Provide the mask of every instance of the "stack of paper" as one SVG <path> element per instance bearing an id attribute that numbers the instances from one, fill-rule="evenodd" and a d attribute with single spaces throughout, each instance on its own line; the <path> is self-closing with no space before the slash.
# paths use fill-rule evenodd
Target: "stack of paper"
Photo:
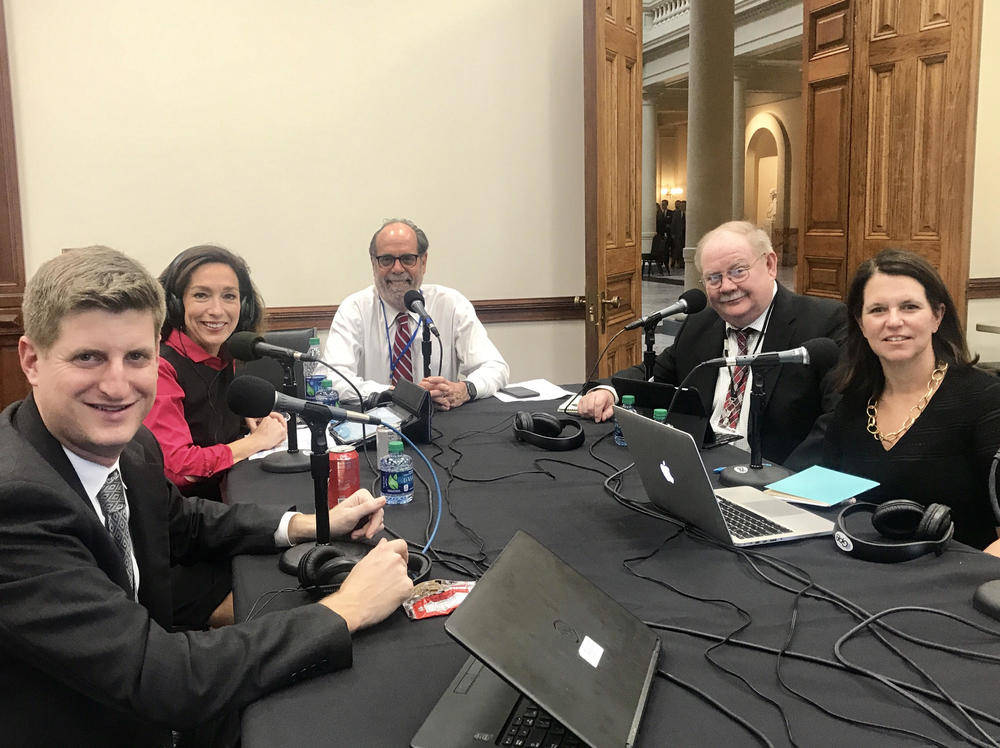
<path id="1" fill-rule="evenodd" d="M 832 507 L 845 503 L 852 503 L 857 495 L 877 486 L 878 482 L 818 466 L 814 466 L 768 485 L 765 492 L 791 502 L 820 507 Z"/>

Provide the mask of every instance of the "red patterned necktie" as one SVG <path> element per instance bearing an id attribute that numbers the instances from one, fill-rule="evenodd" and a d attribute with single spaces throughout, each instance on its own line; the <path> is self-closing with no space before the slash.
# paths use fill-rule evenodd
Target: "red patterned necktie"
<path id="1" fill-rule="evenodd" d="M 392 356 L 395 366 L 391 373 L 391 383 L 394 387 L 401 378 L 413 382 L 411 355 L 411 351 L 407 346 L 410 339 L 409 318 L 405 312 L 401 312 L 395 317 L 396 331 L 393 344 Z"/>
<path id="2" fill-rule="evenodd" d="M 720 421 L 721 426 L 735 430 L 738 425 L 742 408 L 742 402 L 748 374 L 748 366 L 734 366 L 731 372 L 731 380 Z M 738 349 L 737 355 L 743 356 L 748 354 L 748 340 L 750 329 L 732 330 L 736 340 Z"/>

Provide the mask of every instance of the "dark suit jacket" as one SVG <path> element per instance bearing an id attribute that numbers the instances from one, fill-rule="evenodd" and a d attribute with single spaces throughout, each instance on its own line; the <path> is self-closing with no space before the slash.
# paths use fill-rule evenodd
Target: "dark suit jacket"
<path id="1" fill-rule="evenodd" d="M 183 562 L 214 555 L 274 550 L 273 534 L 282 512 L 248 505 L 227 505 L 183 497 L 164 477 L 162 457 L 153 435 L 143 427 L 121 455 L 120 464 L 128 495 L 132 539 L 140 574 L 138 604 L 127 596 L 120 557 L 59 443 L 46 429 L 30 396 L 0 413 L 0 743 L 6 746 L 141 746 L 170 744 L 170 729 L 187 729 L 243 706 L 266 693 L 307 676 L 351 665 L 350 637 L 343 620 L 322 606 L 310 605 L 213 631 L 169 633 L 171 605 L 168 569 L 171 562 Z"/>
<path id="2" fill-rule="evenodd" d="M 801 469 L 821 461 L 824 430 L 840 397 L 834 390 L 830 368 L 820 370 L 813 366 L 786 364 L 774 368 L 755 371 L 754 378 L 764 377 L 765 399 L 762 414 L 762 457 L 795 469 Z M 760 348 L 761 352 L 785 350 L 796 347 L 813 338 L 828 337 L 842 345 L 846 335 L 846 309 L 841 302 L 796 294 L 778 284 L 772 314 Z M 700 362 L 722 356 L 726 324 L 710 306 L 701 312 L 689 316 L 682 325 L 672 346 L 658 355 L 654 368 L 654 380 L 677 385 Z M 708 413 L 712 413 L 718 369 L 704 367 L 695 372 L 688 384 L 698 390 Z"/>

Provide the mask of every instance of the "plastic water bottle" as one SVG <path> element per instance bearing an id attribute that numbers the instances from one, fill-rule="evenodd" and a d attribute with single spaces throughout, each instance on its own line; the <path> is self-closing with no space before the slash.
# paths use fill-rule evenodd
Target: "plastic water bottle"
<path id="1" fill-rule="evenodd" d="M 318 400 L 317 393 L 321 388 L 323 380 L 325 377 L 324 371 L 320 364 L 314 361 L 303 361 L 303 376 L 305 380 L 305 388 L 306 398 L 312 400 Z M 308 354 L 317 358 L 321 357 L 320 342 L 319 337 L 312 337 L 309 342 Z"/>
<path id="2" fill-rule="evenodd" d="M 653 412 L 653 420 L 661 423 L 665 423 L 667 415 L 667 410 L 662 408 L 656 408 Z"/>
<path id="3" fill-rule="evenodd" d="M 387 455 L 379 460 L 381 493 L 385 498 L 387 504 L 405 504 L 412 501 L 414 493 L 414 475 L 412 458 L 404 453 L 402 441 L 394 440 L 389 442 Z"/>
<path id="4" fill-rule="evenodd" d="M 615 420 L 614 439 L 617 446 L 627 446 L 627 443 L 617 419 Z M 621 408 L 633 412 L 635 411 L 634 403 L 635 399 L 633 395 L 623 395 Z"/>
<path id="5" fill-rule="evenodd" d="M 316 400 L 321 403 L 331 407 L 339 407 L 339 391 L 333 388 L 332 380 L 328 378 L 324 378 L 317 394 Z"/>

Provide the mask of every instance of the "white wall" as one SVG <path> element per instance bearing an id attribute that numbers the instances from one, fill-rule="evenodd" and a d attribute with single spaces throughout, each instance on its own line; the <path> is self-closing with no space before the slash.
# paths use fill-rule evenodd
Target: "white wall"
<path id="1" fill-rule="evenodd" d="M 7 0 L 6 7 L 27 273 L 64 247 L 103 243 L 128 251 L 158 273 L 180 249 L 203 241 L 223 244 L 246 257 L 268 304 L 275 306 L 331 304 L 372 280 L 367 254 L 368 239 L 385 217 L 406 215 L 426 229 L 431 245 L 427 280 L 457 287 L 472 299 L 571 295 L 584 292 L 582 10 L 579 0 L 530 0 L 331 2 L 309 0 L 173 0 L 167 4 L 126 0 Z M 491 325 L 491 334 L 512 365 L 512 377 L 576 381 L 583 377 L 583 323 Z"/>
<path id="2" fill-rule="evenodd" d="M 976 131 L 974 188 L 972 210 L 970 265 L 970 277 L 1000 277 L 1000 254 L 997 250 L 997 244 L 1000 239 L 1000 212 L 996 209 L 1000 197 L 1000 140 L 996 137 L 1000 129 L 1000 104 L 994 92 L 1000 80 L 1000 4 L 986 1 L 983 5 L 978 107 Z M 1000 324 L 1000 298 L 969 301 L 967 321 L 969 347 L 986 361 L 1000 361 L 1000 335 L 975 331 L 976 323 Z"/>

